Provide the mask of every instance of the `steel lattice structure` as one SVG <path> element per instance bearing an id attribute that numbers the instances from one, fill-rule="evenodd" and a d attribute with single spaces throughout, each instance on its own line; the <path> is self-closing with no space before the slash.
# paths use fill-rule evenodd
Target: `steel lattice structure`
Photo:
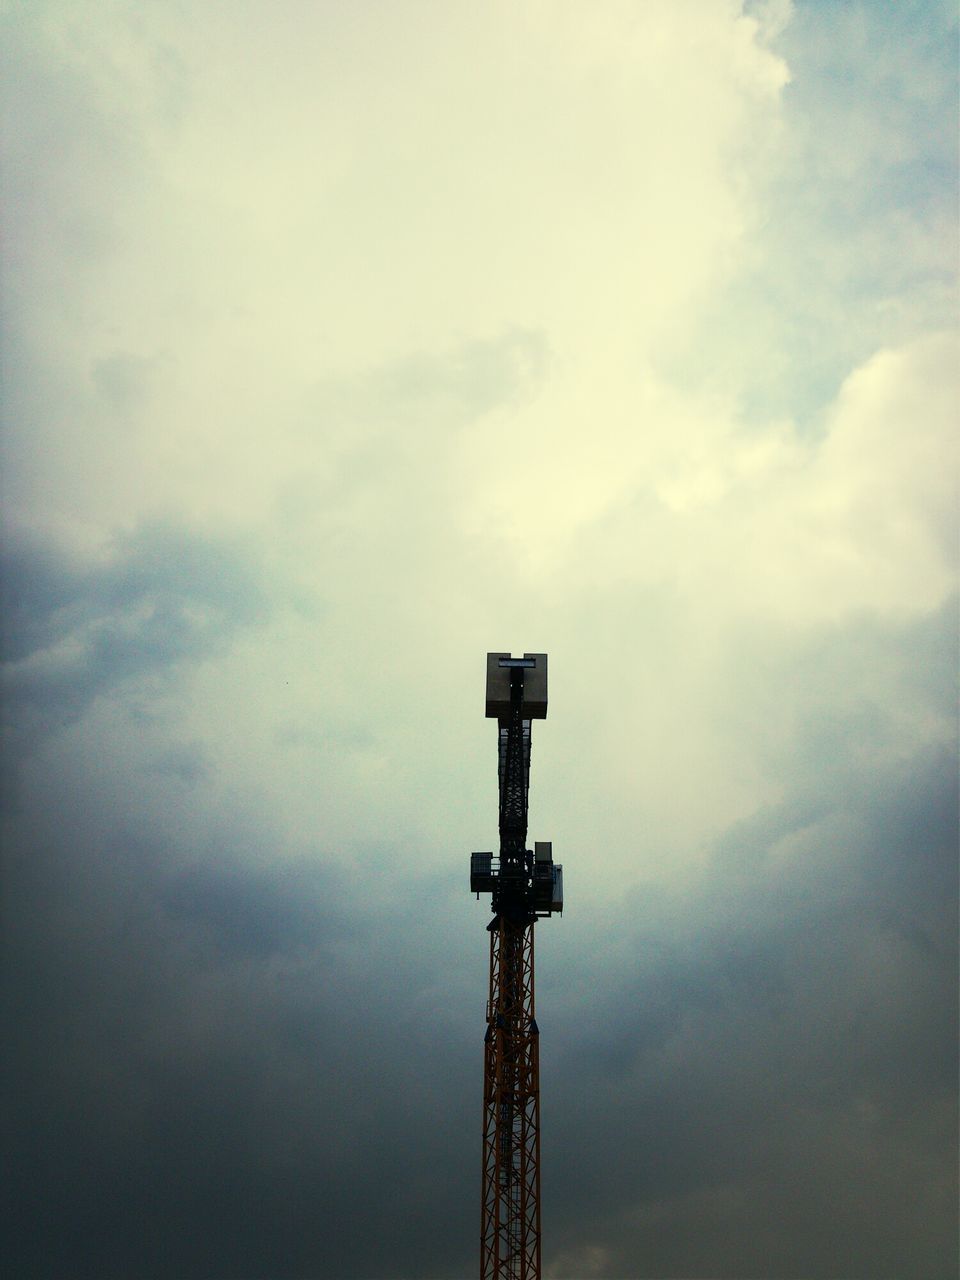
<path id="1" fill-rule="evenodd" d="M 484 1115 L 481 1250 L 481 1277 L 508 1277 L 512 1280 L 531 1280 L 540 1276 L 539 1087 L 538 1030 L 534 1015 L 534 934 L 532 925 L 499 918 L 490 929 L 490 1003 L 484 1055 Z"/>
<path id="2" fill-rule="evenodd" d="M 530 720 L 546 716 L 546 655 L 487 654 L 487 715 L 498 719 L 498 758 L 500 850 L 498 861 L 489 852 L 471 855 L 471 890 L 492 893 L 493 918 L 487 927 L 490 934 L 490 980 L 484 1052 L 484 1085 L 480 1280 L 539 1280 L 541 1266 L 539 1077 L 539 1032 L 535 1017 L 534 928 L 537 919 L 562 911 L 562 868 L 552 862 L 552 845 L 538 842 L 533 853 L 526 848 L 531 733 Z"/>

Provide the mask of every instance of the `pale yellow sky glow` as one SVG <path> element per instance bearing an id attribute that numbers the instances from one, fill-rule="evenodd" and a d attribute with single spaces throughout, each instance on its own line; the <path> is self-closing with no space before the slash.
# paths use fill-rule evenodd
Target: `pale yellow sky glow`
<path id="1" fill-rule="evenodd" d="M 454 1038 L 472 1035 L 483 1011 L 483 918 L 465 890 L 467 853 L 496 841 L 495 744 L 481 704 L 487 650 L 550 653 L 551 716 L 535 730 L 530 839 L 553 839 L 570 907 L 544 941 L 546 1024 L 558 1030 L 550 1087 L 571 1104 L 549 1152 L 555 1166 L 584 1132 L 602 1134 L 588 1192 L 557 1170 L 549 1276 L 834 1275 L 824 1220 L 855 1241 L 856 1275 L 901 1276 L 898 1259 L 921 1256 L 933 1280 L 951 1208 L 926 1235 L 918 1205 L 952 1201 L 937 1141 L 945 1093 L 903 1071 L 890 1091 L 878 1063 L 944 1035 L 949 875 L 929 902 L 904 866 L 923 867 L 924 831 L 956 744 L 957 433 L 955 19 L 946 4 L 876 5 L 849 0 L 365 0 L 39 1 L 7 5 L 4 502 L 8 543 L 7 731 L 17 798 L 11 841 L 39 864 L 76 828 L 76 871 L 118 971 L 131 919 L 147 933 L 156 1015 L 197 1080 L 211 1018 L 229 1039 L 271 1043 L 273 997 L 299 1028 L 342 981 L 352 994 L 328 1010 L 366 1044 L 367 1077 L 333 1052 L 321 1087 L 373 1117 L 377 1065 L 396 1031 L 382 991 L 412 1020 L 431 1007 Z M 786 1084 L 776 1124 L 753 1135 L 776 1168 L 766 1189 L 759 1158 L 718 1173 L 691 1137 L 683 1174 L 634 1164 L 617 1128 L 656 1149 L 656 1115 L 676 1134 L 694 1107 L 664 1098 L 684 1062 L 729 1060 L 745 1115 L 768 1084 L 736 1055 L 752 1041 L 772 1074 L 792 1071 L 780 1021 L 811 1022 L 805 1079 L 825 1081 L 829 1023 L 863 1020 L 876 1055 L 821 1097 Z M 263 1276 L 460 1275 L 472 1254 L 453 1228 L 421 1271 L 413 1243 L 391 1273 L 374 1245 L 290 1264 L 263 1252 Z M 812 1174 L 796 1209 L 789 1175 L 797 1114 L 812 1115 L 802 1164 L 830 1166 L 835 1104 L 852 1127 L 835 1176 L 855 1182 L 870 1160 L 918 1172 L 904 1206 L 878 1174 L 853 1208 Z M 296 1083 L 327 1041 L 275 1053 Z M 919 1118 L 908 1134 L 886 1125 L 899 1087 Z M 415 1066 L 398 1050 L 391 1088 L 418 1092 Z M 594 1083 L 597 1115 L 565 1084 L 577 1070 Z M 454 1204 L 439 1161 L 417 1186 Z M 869 956 L 889 975 L 890 995 L 872 999 Z M 264 1139 L 276 1151 L 299 1126 L 290 1116 Z M 744 1245 L 724 1244 L 716 1224 L 728 1210 Z M 279 884 L 275 926 L 256 904 Z M 256 1013 L 232 1023 L 246 981 Z M 361 1139 L 382 1163 L 381 1121 Z M 366 910 L 377 916 L 378 939 L 361 948 Z M 442 920 L 420 937 L 430 893 Z M 358 869 L 378 867 L 377 903 Z M 877 1244 L 870 1214 L 895 1223 Z M 331 1119 L 330 1150 L 351 1146 Z M 448 1143 L 471 1143 L 452 1115 Z"/>

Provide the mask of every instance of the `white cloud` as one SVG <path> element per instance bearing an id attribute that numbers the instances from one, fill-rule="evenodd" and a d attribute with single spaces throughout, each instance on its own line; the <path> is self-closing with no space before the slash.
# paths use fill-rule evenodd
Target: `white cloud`
<path id="1" fill-rule="evenodd" d="M 483 1010 L 484 908 L 462 893 L 468 851 L 496 841 L 495 733 L 480 709 L 486 649 L 549 651 L 552 712 L 535 736 L 530 838 L 552 838 L 567 871 L 568 916 L 549 931 L 543 971 L 596 1072 L 624 1241 L 666 1222 L 665 1270 L 687 1211 L 702 1215 L 692 1250 L 714 1248 L 712 1216 L 729 1206 L 746 1239 L 799 1240 L 776 1225 L 780 1190 L 758 1208 L 742 1186 L 671 1189 L 665 1166 L 638 1171 L 625 1053 L 666 1026 L 660 1069 L 719 1063 L 732 1034 L 712 1004 L 720 971 L 745 1044 L 758 1035 L 778 1063 L 773 969 L 826 1031 L 806 1049 L 812 1072 L 828 1073 L 823 1044 L 850 1009 L 906 1005 L 923 966 L 886 932 L 887 876 L 903 875 L 911 908 L 891 910 L 897 929 L 941 931 L 909 854 L 942 846 L 947 806 L 921 840 L 923 813 L 945 794 L 944 744 L 952 745 L 956 477 L 951 148 L 931 125 L 949 80 L 941 50 L 894 8 L 692 0 L 586 4 L 343 3 L 76 6 L 67 0 L 15 9 L 9 221 L 5 492 L 8 519 L 33 533 L 13 583 L 11 684 L 38 719 L 11 829 L 40 858 L 23 900 L 41 918 L 46 868 L 66 867 L 95 897 L 105 849 L 104 942 L 84 934 L 67 888 L 58 888 L 88 1007 L 100 1007 L 88 951 L 127 975 L 128 917 L 152 908 L 144 947 L 161 1009 L 180 1010 L 169 979 L 236 946 L 268 957 L 201 981 L 195 1010 L 182 996 L 183 1069 L 202 1055 L 208 1018 L 226 1044 L 244 1041 L 246 984 L 260 988 L 266 1044 L 290 1021 L 289 1080 L 320 1058 L 326 1027 L 302 1045 L 306 972 L 355 971 L 342 1043 L 321 1069 L 318 1097 L 372 1102 L 385 1043 L 401 1084 L 420 1069 L 385 1012 L 352 993 L 412 990 L 410 1009 Z M 602 1209 L 581 1234 L 557 1239 L 566 1267 L 632 1274 L 632 1247 L 598 1234 Z M 859 947 L 847 975 L 821 961 L 839 879 Z M 620 1039 L 597 992 L 610 985 L 634 999 L 648 979 L 653 1010 Z M 853 1170 L 873 1132 L 850 1072 L 841 1079 Z M 831 1117 L 819 1114 L 808 1166 L 831 1147 Z M 373 1047 L 356 1082 L 349 1073 L 350 1035 Z M 890 1042 L 906 1054 L 913 1026 L 897 1006 Z M 921 1229 L 912 1207 L 897 1230 L 905 1257 Z M 795 1131 L 787 1121 L 771 1140 L 784 1170 Z M 70 1020 L 86 1062 L 98 1049 L 79 1014 Z M 927 1149 L 912 1136 L 888 1147 L 900 1163 Z M 935 983 L 917 1019 L 935 1042 Z M 421 920 L 430 893 L 444 907 L 437 931 Z M 37 943 L 31 962 L 56 968 L 60 952 Z M 786 957 L 773 945 L 786 921 L 798 932 Z M 626 903 L 643 936 L 612 927 Z M 285 1151 L 288 1115 L 262 1148 Z M 317 910 L 317 952 L 299 952 Z M 242 1096 L 263 1096 L 262 1062 Z M 77 814 L 81 853 L 61 834 Z M 875 960 L 888 980 L 864 996 Z M 681 1128 L 689 1107 L 662 1111 Z"/>
<path id="2" fill-rule="evenodd" d="M 63 408 L 40 429 L 61 469 L 56 485 L 29 486 L 29 502 L 115 523 L 150 502 L 207 507 L 216 519 L 263 501 L 282 470 L 300 470 L 299 441 L 284 439 L 282 413 L 295 389 L 320 376 L 373 368 L 402 356 L 521 326 L 542 330 L 564 360 L 616 350 L 631 358 L 725 271 L 751 213 L 740 176 L 775 112 L 784 66 L 756 43 L 754 24 L 736 18 L 736 6 L 658 6 L 624 43 L 622 13 L 599 9 L 587 21 L 506 9 L 481 21 L 468 8 L 395 10 L 296 11 L 300 20 L 277 24 L 255 5 L 225 33 L 220 11 L 208 7 L 178 27 L 167 17 L 152 31 L 123 6 L 85 25 L 64 17 L 30 51 L 41 72 L 84 96 L 84 130 L 71 136 L 64 96 L 49 125 L 64 130 L 71 186 L 63 187 L 63 165 L 49 181 L 48 202 L 81 208 L 90 224 L 114 229 L 92 272 L 77 267 L 67 245 L 29 304 L 42 346 L 55 342 Z M 102 456 L 84 446 L 100 406 L 89 403 L 89 371 L 117 358 L 163 362 L 166 372 L 150 412 L 130 417 Z M 72 305 L 66 329 L 51 322 L 65 285 Z M 96 185 L 83 183 L 83 156 L 96 154 Z M 179 115 L 162 106 L 171 93 L 179 97 Z M 117 478 L 137 478 L 127 500 Z"/>
<path id="3" fill-rule="evenodd" d="M 666 385 L 651 373 L 631 372 L 609 363 L 555 377 L 531 407 L 476 424 L 468 439 L 462 473 L 477 478 L 467 524 L 474 535 L 489 527 L 512 539 L 515 553 L 533 578 L 562 573 L 566 584 L 625 582 L 671 585 L 719 616 L 768 616 L 810 623 L 868 609 L 891 611 L 934 608 L 955 583 L 953 544 L 955 500 L 955 346 L 949 335 L 933 335 L 895 351 L 879 352 L 850 376 L 825 416 L 821 439 L 804 438 L 787 423 L 741 425 L 732 405 Z"/>

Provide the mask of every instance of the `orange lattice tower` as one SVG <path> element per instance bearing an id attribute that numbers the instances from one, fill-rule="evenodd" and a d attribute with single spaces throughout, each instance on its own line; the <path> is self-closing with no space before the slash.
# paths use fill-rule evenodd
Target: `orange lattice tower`
<path id="1" fill-rule="evenodd" d="M 490 934 L 490 979 L 484 1054 L 484 1101 L 480 1280 L 539 1280 L 541 1270 L 539 1076 L 539 1033 L 535 1017 L 534 966 L 534 925 L 538 919 L 563 911 L 562 867 L 553 863 L 551 843 L 536 842 L 533 851 L 526 850 L 531 720 L 547 716 L 547 655 L 526 653 L 521 659 L 494 652 L 487 655 L 486 716 L 497 718 L 499 734 L 500 852 L 471 854 L 471 891 L 492 894 L 493 917 L 487 927 Z"/>

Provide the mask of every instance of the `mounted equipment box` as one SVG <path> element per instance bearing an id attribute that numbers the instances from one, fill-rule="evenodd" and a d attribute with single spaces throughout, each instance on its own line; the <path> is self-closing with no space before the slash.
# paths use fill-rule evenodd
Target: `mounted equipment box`
<path id="1" fill-rule="evenodd" d="M 547 654 L 524 654 L 522 658 L 514 658 L 508 653 L 487 653 L 486 717 L 503 719 L 509 716 L 511 680 L 512 671 L 519 669 L 523 672 L 523 719 L 547 718 Z"/>

